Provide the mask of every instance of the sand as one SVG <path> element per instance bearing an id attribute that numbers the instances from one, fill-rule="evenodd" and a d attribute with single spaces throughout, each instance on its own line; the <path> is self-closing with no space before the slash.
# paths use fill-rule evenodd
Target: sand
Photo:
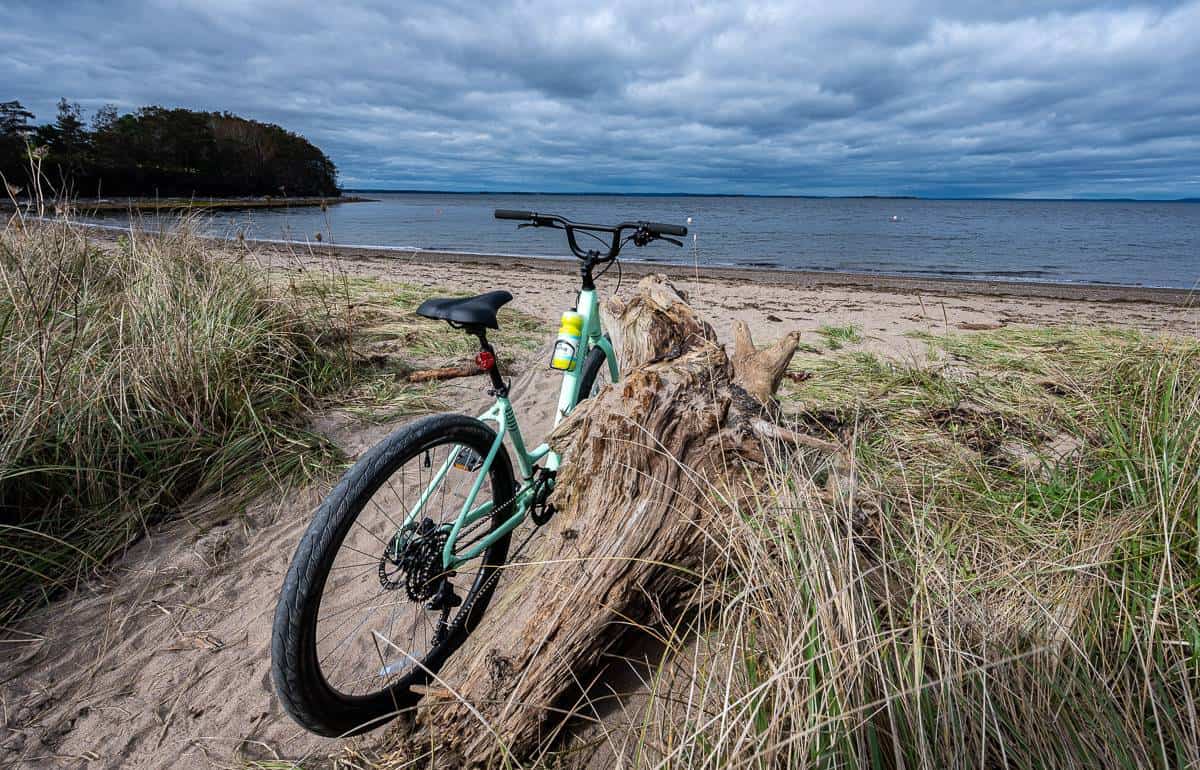
<path id="1" fill-rule="evenodd" d="M 245 511 L 227 511 L 214 501 L 199 501 L 175 520 L 152 530 L 104 573 L 73 594 L 32 615 L 0 640 L 0 766 L 32 766 L 153 768 L 236 765 L 246 758 L 322 756 L 338 751 L 344 743 L 316 738 L 294 725 L 276 704 L 269 683 L 269 642 L 276 595 L 293 550 L 326 484 L 263 499 Z M 734 319 L 746 320 L 761 343 L 795 328 L 812 344 L 821 325 L 855 325 L 866 338 L 858 347 L 900 357 L 922 357 L 924 345 L 905 334 L 914 331 L 938 333 L 1016 325 L 1109 325 L 1180 334 L 1200 335 L 1200 313 L 1184 292 L 958 282 L 948 283 L 840 276 L 626 265 L 620 293 L 629 294 L 639 273 L 660 268 L 669 273 L 726 340 Z M 458 291 L 511 290 L 520 309 L 551 320 L 572 304 L 578 283 L 575 263 L 500 257 L 455 257 L 356 250 L 298 256 L 286 249 L 260 249 L 255 257 L 270 269 L 332 269 Z M 514 391 L 527 437 L 540 437 L 551 422 L 556 383 L 539 358 L 525 360 Z M 316 424 L 355 457 L 402 423 L 364 427 L 335 412 L 317 417 Z M 486 403 L 481 380 L 445 383 L 449 400 L 470 414 Z M 606 294 L 616 289 L 616 270 L 598 282 Z"/>
<path id="2" fill-rule="evenodd" d="M 640 275 L 663 272 L 688 293 L 693 304 L 727 341 L 734 320 L 744 320 L 761 343 L 798 328 L 810 343 L 819 327 L 854 325 L 866 339 L 865 349 L 902 357 L 922 352 L 925 347 L 907 335 L 912 332 L 944 333 L 998 328 L 1011 325 L 1107 325 L 1157 332 L 1200 335 L 1200 297 L 1183 290 L 1082 286 L 1062 284 L 930 280 L 832 273 L 814 273 L 623 262 L 619 292 L 616 267 L 596 283 L 603 296 L 630 294 Z M 428 286 L 480 292 L 500 288 L 512 291 L 516 308 L 552 320 L 574 303 L 579 284 L 577 260 L 329 248 L 302 255 L 276 248 L 263 251 L 265 260 L 276 265 L 295 260 L 312 267 L 328 266 L 330 258 L 350 275 L 380 277 Z"/>

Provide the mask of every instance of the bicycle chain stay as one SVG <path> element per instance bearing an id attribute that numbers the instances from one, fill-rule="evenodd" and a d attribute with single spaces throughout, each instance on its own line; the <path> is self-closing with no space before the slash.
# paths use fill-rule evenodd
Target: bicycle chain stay
<path id="1" fill-rule="evenodd" d="M 499 579 L 505 565 L 498 565 L 478 591 L 470 593 L 464 605 L 457 615 L 454 622 L 446 627 L 446 632 L 457 631 L 469 615 L 478 596 L 492 590 Z M 507 559 L 511 562 L 513 558 L 521 556 L 534 536 L 549 520 L 555 512 L 551 506 L 549 514 L 539 521 L 531 509 L 529 518 L 536 524 Z M 534 482 L 536 486 L 540 481 L 546 483 L 554 477 L 555 472 L 544 468 L 538 470 L 545 471 L 547 475 L 539 474 L 539 479 Z M 520 495 L 519 490 L 505 505 L 514 502 Z"/>

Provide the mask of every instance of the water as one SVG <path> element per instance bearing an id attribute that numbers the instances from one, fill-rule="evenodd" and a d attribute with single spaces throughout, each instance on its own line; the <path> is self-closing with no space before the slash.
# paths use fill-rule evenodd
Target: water
<path id="1" fill-rule="evenodd" d="M 524 209 L 606 224 L 634 218 L 681 224 L 693 218 L 685 250 L 662 244 L 627 251 L 623 258 L 688 263 L 698 256 L 700 264 L 917 276 L 1193 288 L 1200 285 L 1200 204 L 1143 202 L 969 201 L 707 197 L 656 197 L 411 193 L 365 193 L 378 201 L 332 206 L 325 213 L 317 209 L 223 211 L 213 214 L 207 226 L 214 234 L 231 235 L 243 230 L 248 237 L 306 239 L 321 231 L 326 241 L 350 245 L 372 245 L 483 253 L 561 256 L 568 254 L 562 232 L 530 228 L 517 231 L 514 223 L 493 220 L 494 208 Z"/>

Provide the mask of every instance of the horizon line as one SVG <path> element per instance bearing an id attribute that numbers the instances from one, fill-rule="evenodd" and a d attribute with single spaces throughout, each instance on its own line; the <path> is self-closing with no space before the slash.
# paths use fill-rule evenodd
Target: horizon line
<path id="1" fill-rule="evenodd" d="M 816 194 L 764 193 L 631 192 L 597 191 L 530 191 L 508 190 L 452 190 L 409 188 L 345 187 L 342 192 L 361 193 L 471 195 L 560 196 L 598 197 L 602 196 L 625 197 L 703 197 L 726 198 L 770 198 L 836 200 L 874 199 L 883 200 L 966 201 L 1057 202 L 1118 202 L 1173 203 L 1200 203 L 1200 197 L 1154 198 L 1122 197 L 1022 197 L 1000 196 L 938 196 L 883 194 L 824 195 Z"/>

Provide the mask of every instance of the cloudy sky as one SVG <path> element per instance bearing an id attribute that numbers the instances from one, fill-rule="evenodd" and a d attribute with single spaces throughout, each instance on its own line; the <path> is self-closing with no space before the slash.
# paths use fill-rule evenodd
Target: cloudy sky
<path id="1" fill-rule="evenodd" d="M 232 112 L 283 125 L 310 138 L 335 159 L 346 187 L 464 190 L 699 192 L 969 196 L 1200 196 L 1200 1 L 1177 3 L 849 0 L 822 2 L 619 0 L 601 3 L 494 0 L 483 2 L 370 2 L 350 8 L 316 0 L 76 3 L 63 0 L 2 0 L 0 9 L 0 100 L 17 98 L 47 121 L 61 95 L 91 110 L 107 102 L 129 110 L 148 103 Z"/>

